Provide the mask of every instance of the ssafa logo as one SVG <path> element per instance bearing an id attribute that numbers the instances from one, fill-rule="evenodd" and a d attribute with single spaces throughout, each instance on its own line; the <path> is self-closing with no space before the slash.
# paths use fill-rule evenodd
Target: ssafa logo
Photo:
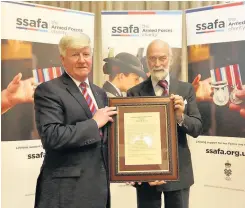
<path id="1" fill-rule="evenodd" d="M 225 24 L 225 22 L 221 20 L 217 19 L 215 20 L 213 21 L 215 22 L 209 22 L 201 23 L 196 25 L 196 34 L 210 33 L 215 32 L 224 32 Z"/>
<path id="2" fill-rule="evenodd" d="M 130 25 L 128 26 L 113 26 L 112 29 L 111 35 L 114 36 L 139 36 L 139 34 L 140 30 L 138 26 Z"/>
<path id="3" fill-rule="evenodd" d="M 18 17 L 16 20 L 16 28 L 19 29 L 30 30 L 44 32 L 48 32 L 48 24 L 47 22 L 42 20 L 41 18 L 35 19 L 37 20 L 33 19 L 21 18 Z"/>

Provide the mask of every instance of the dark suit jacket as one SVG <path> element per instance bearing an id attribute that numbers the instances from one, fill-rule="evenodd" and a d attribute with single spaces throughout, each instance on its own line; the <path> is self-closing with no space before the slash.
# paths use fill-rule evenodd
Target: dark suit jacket
<path id="1" fill-rule="evenodd" d="M 202 122 L 200 114 L 196 104 L 195 95 L 194 90 L 191 84 L 183 82 L 170 78 L 169 94 L 177 94 L 183 97 L 183 99 L 187 101 L 185 108 L 185 113 L 184 111 L 185 116 L 184 121 L 182 125 L 177 127 L 178 137 L 178 145 L 179 167 L 179 181 L 173 182 L 167 182 L 166 184 L 156 187 L 162 191 L 169 191 L 178 190 L 190 187 L 194 183 L 193 174 L 190 151 L 187 143 L 187 139 L 186 134 L 190 135 L 193 137 L 197 137 L 201 133 L 202 127 Z M 127 92 L 127 96 L 156 96 L 152 85 L 151 78 L 148 79 L 136 86 L 132 88 Z"/>
<path id="2" fill-rule="evenodd" d="M 102 128 L 104 137 L 101 140 L 97 124 L 93 119 L 86 101 L 76 85 L 68 75 L 65 73 L 60 77 L 44 83 L 38 86 L 34 94 L 35 104 L 35 111 L 37 128 L 41 138 L 42 143 L 46 153 L 42 168 L 37 183 L 35 208 L 105 208 L 108 201 L 109 187 L 107 165 L 107 127 Z M 104 107 L 107 103 L 107 97 L 105 92 L 97 86 L 90 83 L 91 88 L 99 108 Z"/>
<path id="3" fill-rule="evenodd" d="M 110 82 L 106 81 L 103 86 L 102 88 L 104 89 L 109 97 L 115 96 L 116 97 L 122 96 L 122 94 L 119 94 L 117 90 Z"/>

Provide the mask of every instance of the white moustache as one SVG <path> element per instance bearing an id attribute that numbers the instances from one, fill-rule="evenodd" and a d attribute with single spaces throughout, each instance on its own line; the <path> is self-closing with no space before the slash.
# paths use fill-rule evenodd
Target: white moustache
<path id="1" fill-rule="evenodd" d="M 151 72 L 151 74 L 156 80 L 160 80 L 164 79 L 167 75 L 168 74 L 168 70 L 165 68 L 153 68 Z"/>
<path id="2" fill-rule="evenodd" d="M 153 68 L 152 70 L 155 72 L 164 71 L 168 70 L 164 68 Z"/>

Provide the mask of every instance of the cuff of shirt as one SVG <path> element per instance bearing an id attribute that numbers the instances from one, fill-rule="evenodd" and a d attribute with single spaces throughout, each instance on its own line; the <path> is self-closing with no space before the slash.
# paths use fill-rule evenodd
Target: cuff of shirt
<path id="1" fill-rule="evenodd" d="M 95 119 L 92 118 L 92 121 L 93 119 L 96 124 L 99 130 L 99 126 Z"/>
<path id="2" fill-rule="evenodd" d="M 181 126 L 182 126 L 182 125 L 184 121 L 184 114 L 182 114 L 182 118 L 179 120 L 177 120 L 178 125 Z"/>

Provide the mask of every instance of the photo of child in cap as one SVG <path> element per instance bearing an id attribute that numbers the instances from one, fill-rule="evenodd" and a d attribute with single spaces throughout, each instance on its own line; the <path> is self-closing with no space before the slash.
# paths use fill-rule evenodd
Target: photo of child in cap
<path id="1" fill-rule="evenodd" d="M 108 57 L 104 59 L 103 71 L 105 75 L 109 78 L 104 82 L 103 87 L 109 97 L 126 96 L 126 91 L 136 85 L 148 78 L 150 75 L 146 61 L 146 52 L 144 47 L 139 47 L 136 51 L 135 56 L 131 53 L 127 52 L 120 52 L 114 57 L 114 48 L 109 48 Z M 181 71 L 181 49 L 177 48 L 173 48 L 174 59 L 171 65 L 171 73 L 173 77 L 179 78 Z"/>
<path id="2" fill-rule="evenodd" d="M 105 81 L 103 88 L 106 92 L 108 96 L 109 97 L 113 97 L 124 96 L 127 90 L 140 83 L 140 79 L 144 79 L 147 77 L 145 71 L 144 73 L 142 65 L 139 59 L 135 56 L 129 53 L 125 52 L 121 52 L 114 57 L 109 57 L 104 59 L 105 65 L 104 63 L 103 70 L 104 74 L 110 75 L 109 76 L 109 80 Z"/>

